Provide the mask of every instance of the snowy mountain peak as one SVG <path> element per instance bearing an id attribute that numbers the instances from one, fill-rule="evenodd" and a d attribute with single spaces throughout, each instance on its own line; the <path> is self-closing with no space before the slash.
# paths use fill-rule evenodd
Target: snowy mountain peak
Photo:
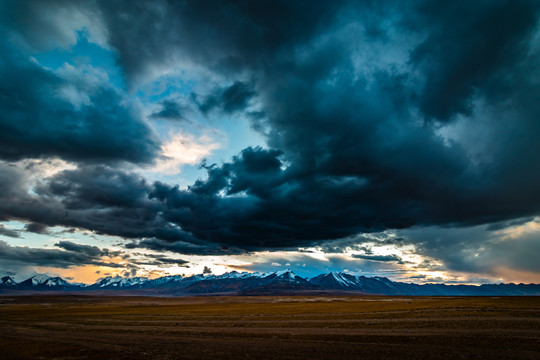
<path id="1" fill-rule="evenodd" d="M 358 280 L 356 276 L 351 275 L 341 272 L 334 271 L 329 273 L 319 275 L 313 278 L 309 279 L 309 281 L 320 286 L 329 288 L 334 289 L 350 289 L 358 287 Z"/>
<path id="2" fill-rule="evenodd" d="M 64 287 L 73 286 L 69 282 L 65 280 L 60 277 L 51 277 L 47 275 L 43 274 L 37 274 L 20 283 L 20 285 L 27 287 L 46 287 L 50 288 L 59 287 Z"/>
<path id="3" fill-rule="evenodd" d="M 248 294 L 276 294 L 307 290 L 326 291 L 338 291 L 357 292 L 363 294 L 396 295 L 519 295 L 540 295 L 540 284 L 489 284 L 480 286 L 462 285 L 457 286 L 441 284 L 419 284 L 395 282 L 385 277 L 369 277 L 334 271 L 329 273 L 324 273 L 309 279 L 305 279 L 297 275 L 292 270 L 288 269 L 264 274 L 232 271 L 224 274 L 204 276 L 200 274 L 184 278 L 178 275 L 149 280 L 144 277 L 127 278 L 119 276 L 110 276 L 100 279 L 97 283 L 87 286 L 76 284 L 72 284 L 59 277 L 52 277 L 42 274 L 36 275 L 18 283 L 10 276 L 4 276 L 0 278 L 0 292 L 8 292 L 21 290 L 44 291 L 93 291 L 97 290 L 136 291 L 142 294 L 159 294 L 176 296 L 186 294 L 209 294 L 213 293 Z"/>
<path id="4" fill-rule="evenodd" d="M 168 283 L 179 282 L 183 280 L 183 276 L 181 275 L 169 275 L 153 279 L 148 281 L 149 284 L 158 285 Z"/>
<path id="5" fill-rule="evenodd" d="M 1 278 L 0 279 L 0 287 L 1 285 L 6 286 L 14 286 L 17 284 L 13 277 L 7 275 Z"/>
<path id="6" fill-rule="evenodd" d="M 63 279 L 59 277 L 51 277 L 53 278 L 49 278 L 42 283 L 42 285 L 50 287 L 63 286 L 68 286 L 71 284 L 70 283 Z"/>
<path id="7" fill-rule="evenodd" d="M 144 284 L 150 280 L 145 277 L 141 277 L 125 278 L 117 275 L 113 277 L 109 276 L 99 281 L 96 285 L 100 287 L 127 287 Z"/>
<path id="8" fill-rule="evenodd" d="M 30 278 L 31 279 L 31 283 L 33 286 L 37 286 L 46 283 L 50 278 L 50 277 L 44 274 L 38 274 Z"/>
<path id="9" fill-rule="evenodd" d="M 135 277 L 133 278 L 125 278 L 120 281 L 121 286 L 131 286 L 143 284 L 149 281 L 149 279 L 145 277 Z"/>
<path id="10" fill-rule="evenodd" d="M 256 275 L 256 277 L 261 278 L 265 278 L 271 275 L 275 274 L 275 272 L 266 272 Z"/>
<path id="11" fill-rule="evenodd" d="M 121 280 L 123 278 L 117 275 L 113 277 L 112 276 L 108 276 L 100 280 L 95 284 L 99 286 L 100 287 L 105 287 L 110 285 Z"/>
<path id="12" fill-rule="evenodd" d="M 284 270 L 278 271 L 274 273 L 276 277 L 287 280 L 294 280 L 297 276 L 292 270 L 288 269 L 286 270 Z"/>
<path id="13" fill-rule="evenodd" d="M 266 278 L 271 277 L 273 276 L 277 278 L 284 279 L 294 280 L 294 278 L 298 276 L 291 270 L 289 269 L 285 269 L 287 270 L 283 270 L 272 272 L 266 272 L 261 274 L 257 273 L 252 273 L 251 275 L 252 277 L 261 278 Z"/>
<path id="14" fill-rule="evenodd" d="M 354 282 L 347 278 L 348 277 L 347 274 L 339 272 L 332 272 L 332 275 L 336 282 L 337 282 L 344 287 L 350 287 L 354 286 Z"/>
<path id="15" fill-rule="evenodd" d="M 208 276 L 205 277 L 204 274 L 198 274 L 196 275 L 191 275 L 193 276 L 183 278 L 182 281 L 189 282 L 199 281 L 211 278 Z"/>
<path id="16" fill-rule="evenodd" d="M 248 278 L 253 276 L 253 274 L 248 272 L 242 272 L 232 271 L 219 275 L 215 276 L 215 279 L 243 279 Z"/>

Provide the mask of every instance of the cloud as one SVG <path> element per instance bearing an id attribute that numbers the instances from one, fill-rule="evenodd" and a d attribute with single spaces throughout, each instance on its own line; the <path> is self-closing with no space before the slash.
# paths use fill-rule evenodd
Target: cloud
<path id="1" fill-rule="evenodd" d="M 189 268 L 190 266 L 188 261 L 180 259 L 165 257 L 167 256 L 148 254 L 144 254 L 144 260 L 137 260 L 131 259 L 129 263 L 140 265 L 164 266 L 171 266 L 184 267 Z"/>
<path id="2" fill-rule="evenodd" d="M 219 71 L 241 71 L 243 67 L 263 61 L 286 45 L 291 49 L 300 41 L 308 39 L 333 19 L 342 2 L 338 1 L 311 7 L 308 2 L 262 1 L 255 4 L 242 1 L 221 1 L 174 3 L 163 1 L 122 2 L 98 2 L 109 37 L 109 42 L 118 52 L 120 62 L 128 77 L 133 81 L 139 80 L 164 68 L 176 66 L 180 63 L 202 66 Z"/>
<path id="3" fill-rule="evenodd" d="M 209 267 L 205 266 L 204 265 L 203 274 L 212 274 L 212 270 Z"/>
<path id="4" fill-rule="evenodd" d="M 161 107 L 159 111 L 155 112 L 150 115 L 151 118 L 158 119 L 174 120 L 183 121 L 187 121 L 185 114 L 189 111 L 186 106 L 180 104 L 176 101 L 170 99 L 166 99 L 160 102 Z"/>
<path id="5" fill-rule="evenodd" d="M 64 250 L 54 249 L 32 248 L 24 246 L 12 246 L 5 242 L 0 240 L 0 258 L 6 267 L 7 264 L 20 263 L 27 265 L 63 268 L 69 268 L 79 266 L 90 265 L 119 268 L 124 266 L 123 265 L 103 260 L 102 257 L 112 255 L 107 249 L 100 249 L 96 247 L 78 244 L 67 241 L 61 242 L 55 245 Z"/>
<path id="6" fill-rule="evenodd" d="M 208 134 L 204 134 L 198 137 L 187 134 L 177 133 L 161 146 L 161 156 L 155 161 L 155 165 L 151 169 L 152 171 L 167 174 L 178 174 L 183 165 L 194 165 L 198 164 L 205 158 L 211 155 L 213 151 L 220 148 L 220 144 Z"/>
<path id="7" fill-rule="evenodd" d="M 84 29 L 85 33 L 89 36 L 91 41 L 104 46 L 106 42 L 105 28 L 101 22 L 98 10 L 91 2 L 73 2 L 62 0 L 46 0 L 38 2 L 24 0 L 22 1 L 5 1 L 0 6 L 0 20 L 4 26 L 9 28 L 12 32 L 10 38 L 17 42 L 22 43 L 21 47 L 29 48 L 33 51 L 41 51 L 57 49 L 67 49 L 76 44 L 79 39 L 78 32 Z"/>
<path id="8" fill-rule="evenodd" d="M 184 260 L 178 259 L 169 258 L 163 257 L 159 257 L 155 259 L 158 263 L 162 264 L 166 264 L 173 265 L 180 267 L 184 267 L 188 268 L 190 267 L 189 262 Z"/>
<path id="9" fill-rule="evenodd" d="M 413 50 L 410 60 L 414 67 L 420 68 L 427 78 L 419 95 L 419 108 L 429 118 L 445 121 L 459 113 L 471 115 L 473 111 L 473 100 L 475 92 L 479 92 L 482 96 L 500 98 L 503 92 L 509 91 L 505 87 L 512 86 L 516 76 L 521 76 L 519 69 L 527 59 L 531 39 L 535 32 L 538 21 L 539 8 L 537 3 L 530 1 L 503 1 L 495 3 L 483 2 L 469 3 L 459 1 L 440 5 L 432 2 L 418 2 L 416 12 L 409 14 L 407 21 L 411 22 L 410 27 L 417 30 L 420 23 L 429 28 L 428 36 Z M 511 73 L 509 77 L 507 71 Z"/>
<path id="10" fill-rule="evenodd" d="M 20 237 L 20 235 L 18 231 L 12 230 L 8 228 L 7 228 L 2 224 L 0 224 L 0 235 L 16 238 Z"/>
<path id="11" fill-rule="evenodd" d="M 0 44 L 4 59 L 0 65 L 0 74 L 4 80 L 0 86 L 0 108 L 3 114 L 0 120 L 0 158 L 8 160 L 18 160 L 26 158 L 57 157 L 74 161 L 108 162 L 122 160 L 138 163 L 151 162 L 159 149 L 159 139 L 138 114 L 140 110 L 128 101 L 120 91 L 111 86 L 108 77 L 103 71 L 89 65 L 76 67 L 66 64 L 55 72 L 41 66 L 7 42 L 4 29 L 4 39 Z"/>
<path id="12" fill-rule="evenodd" d="M 105 248 L 101 249 L 95 246 L 79 244 L 69 241 L 60 241 L 54 245 L 57 247 L 63 249 L 67 251 L 77 253 L 84 254 L 91 257 L 104 257 L 102 256 L 112 257 L 121 256 L 123 252 L 117 251 L 111 251 Z"/>
<path id="13" fill-rule="evenodd" d="M 19 2 L 8 1 L 1 4 L 0 51 L 3 57 L 0 66 L 0 75 L 4 80 L 0 86 L 0 107 L 2 114 L 0 121 L 0 159 L 17 160 L 28 158 L 50 158 L 59 157 L 66 160 L 79 161 L 104 162 L 123 160 L 138 163 L 151 162 L 159 149 L 160 140 L 139 115 L 141 111 L 123 92 L 113 86 L 106 72 L 98 67 L 80 64 L 76 66 L 66 63 L 54 70 L 41 66 L 33 56 L 43 51 L 68 50 L 84 37 L 90 42 L 106 47 L 106 30 L 100 21 L 99 10 L 91 3 L 46 0 L 42 2 L 23 1 Z"/>
<path id="14" fill-rule="evenodd" d="M 231 114 L 237 111 L 242 110 L 247 106 L 248 102 L 255 94 L 255 92 L 250 85 L 236 80 L 232 85 L 224 89 L 217 89 L 214 94 L 208 95 L 200 105 L 199 103 L 199 110 L 205 114 L 215 109 L 219 109 L 226 114 Z"/>
<path id="15" fill-rule="evenodd" d="M 341 239 L 335 240 L 327 240 L 316 243 L 314 245 L 317 249 L 325 253 L 348 253 L 360 251 L 367 255 L 373 255 L 372 246 L 387 246 L 398 247 L 403 244 L 404 239 L 396 235 L 396 233 L 392 231 L 383 231 L 385 232 L 364 233 Z"/>
<path id="16" fill-rule="evenodd" d="M 382 262 L 395 262 L 401 264 L 403 263 L 403 260 L 398 256 L 394 254 L 390 255 L 377 255 L 357 254 L 353 254 L 352 257 L 358 259 L 373 261 Z"/>
<path id="17" fill-rule="evenodd" d="M 25 226 L 25 230 L 29 232 L 31 232 L 39 234 L 44 234 L 48 233 L 48 229 L 47 225 L 42 224 L 38 223 L 30 223 Z"/>
<path id="18" fill-rule="evenodd" d="M 80 8 L 96 16 L 110 47 L 118 55 L 118 63 L 132 88 L 166 71 L 198 69 L 221 86 L 201 96 L 200 110 L 222 116 L 256 105 L 258 116 L 249 117 L 251 127 L 265 136 L 266 147 L 246 147 L 237 156 L 221 164 L 202 163 L 208 174 L 184 190 L 173 184 L 151 183 L 111 163 L 122 161 L 163 165 L 164 171 L 200 161 L 215 148 L 212 141 L 192 141 L 181 135 L 161 144 L 124 93 L 110 85 L 102 71 L 90 66 L 51 71 L 30 60 L 24 46 L 6 40 L 1 43 L 3 56 L 0 106 L 5 115 L 0 122 L 0 156 L 5 159 L 59 157 L 79 163 L 79 167 L 54 174 L 34 187 L 27 172 L 16 165 L 2 164 L 0 204 L 1 218 L 18 218 L 42 224 L 71 226 L 132 239 L 127 246 L 191 254 L 239 253 L 243 251 L 293 249 L 368 233 L 414 229 L 458 229 L 474 233 L 477 225 L 507 222 L 537 215 L 540 210 L 540 164 L 535 157 L 540 151 L 538 55 L 538 22 L 540 7 L 535 1 L 455 2 L 444 4 L 420 0 L 408 7 L 396 3 L 334 1 L 314 6 L 302 1 L 215 2 L 117 1 L 93 3 Z M 456 269 L 491 268 L 471 261 L 455 231 L 448 230 L 448 238 L 415 236 L 420 249 Z M 46 29 L 62 47 L 73 43 L 73 25 L 59 29 L 46 15 Z M 27 31 L 7 21 L 10 26 L 29 44 L 40 43 L 34 25 Z M 155 116 L 166 117 L 182 113 L 175 104 L 163 102 Z M 490 241 L 482 235 L 470 245 L 477 250 Z M 62 10 L 79 14 L 69 4 L 57 3 Z M 343 243 L 335 246 L 350 249 L 357 245 Z M 395 243 L 400 237 L 382 240 Z"/>
<path id="19" fill-rule="evenodd" d="M 223 255 L 238 254 L 244 252 L 238 248 L 220 247 L 218 244 L 203 242 L 198 240 L 189 234 L 180 231 L 170 236 L 162 236 L 168 239 L 167 240 L 163 240 L 156 238 L 148 238 L 137 241 L 129 242 L 125 244 L 125 247 L 129 249 L 135 249 L 139 248 L 163 252 L 165 251 L 173 253 L 192 255 Z"/>
<path id="20" fill-rule="evenodd" d="M 420 266 L 435 270 L 441 270 L 490 275 L 494 277 L 504 277 L 503 275 L 512 273 L 507 269 L 512 269 L 516 272 L 523 272 L 536 273 L 540 271 L 540 267 L 536 259 L 540 249 L 538 243 L 540 236 L 540 227 L 537 219 L 525 223 L 517 221 L 511 226 L 496 230 L 492 230 L 490 226 L 485 225 L 463 228 L 443 228 L 433 227 L 408 229 L 399 231 L 406 244 L 414 244 L 416 253 L 434 259 L 442 264 L 433 267 L 429 262 Z"/>
<path id="21" fill-rule="evenodd" d="M 212 242 L 216 241 L 249 249 L 298 246 L 311 241 L 337 239 L 359 233 L 440 224 L 466 226 L 515 218 L 537 213 L 540 193 L 534 183 L 540 170 L 525 148 L 537 149 L 538 128 L 534 119 L 539 110 L 521 89 L 530 87 L 534 77 L 525 77 L 537 64 L 529 53 L 537 19 L 537 6 L 530 2 L 521 2 L 515 11 L 519 16 L 504 23 L 504 37 L 493 27 L 509 3 L 493 6 L 483 3 L 467 8 L 462 1 L 449 14 L 420 2 L 409 10 L 381 5 L 380 9 L 355 9 L 360 17 L 334 21 L 330 12 L 321 32 L 318 14 L 301 16 L 299 22 L 310 21 L 307 32 L 295 33 L 296 26 L 286 22 L 279 24 L 291 31 L 291 39 L 259 43 L 261 53 L 268 54 L 263 66 L 255 61 L 245 63 L 242 69 L 257 76 L 256 88 L 265 116 L 253 120 L 255 128 L 264 129 L 271 150 L 247 149 L 230 162 L 208 169 L 208 180 L 195 182 L 188 192 L 171 190 L 167 199 L 167 218 L 200 239 Z M 471 123 L 489 115 L 500 119 L 484 126 L 501 129 L 511 122 L 514 130 L 498 133 L 497 141 L 488 146 L 489 151 L 500 151 L 500 144 L 510 144 L 496 161 L 473 161 L 464 143 L 445 140 L 440 134 L 441 123 L 457 116 L 468 116 L 463 121 Z M 363 63 L 356 58 L 353 35 L 358 33 L 365 41 L 366 49 L 391 46 L 404 28 L 415 33 L 407 44 L 410 56 L 396 57 L 393 64 L 370 67 L 372 58 Z M 368 14 L 387 18 L 391 28 L 383 33 L 362 27 L 362 16 Z M 243 38 L 232 25 L 222 31 L 236 46 L 229 47 L 251 59 L 253 48 L 241 47 Z M 457 89 L 452 99 L 443 97 L 441 88 L 433 89 L 434 67 L 447 81 L 441 82 Z M 510 113 L 499 112 L 491 87 L 517 101 L 509 105 Z M 264 173 L 246 165 L 251 155 L 271 159 L 274 164 Z M 467 52 L 475 47 L 475 59 L 488 59 L 488 66 L 481 71 Z M 476 34 L 478 29 L 481 38 L 470 43 L 457 41 L 459 34 Z M 484 85 L 500 76 L 502 69 L 511 74 L 509 82 Z M 478 75 L 474 79 L 452 75 L 461 68 Z M 212 50 L 214 60 L 227 52 L 218 46 Z M 462 9 L 467 15 L 467 22 L 455 21 Z M 480 98 L 493 109 L 473 105 Z M 504 55 L 507 49 L 516 49 L 516 55 Z M 471 103 L 470 111 L 460 104 Z M 421 18 L 426 11 L 429 19 Z M 253 17 L 252 21 L 267 21 Z M 457 29 L 444 30 L 455 25 Z"/>
<path id="22" fill-rule="evenodd" d="M 279 264 L 290 264 L 286 266 L 301 276 L 314 276 L 333 271 L 348 272 L 370 276 L 379 275 L 389 276 L 395 279 L 399 279 L 412 273 L 404 265 L 395 261 L 364 261 L 343 255 L 323 255 L 319 253 L 310 253 L 288 252 L 282 251 L 280 252 L 259 252 L 237 257 L 243 263 L 240 265 L 226 265 L 227 267 L 242 271 L 270 272 L 275 271 Z"/>
<path id="23" fill-rule="evenodd" d="M 156 236 L 167 238 L 176 232 L 176 228 L 168 224 L 157 215 L 162 206 L 158 202 L 147 199 L 152 187 L 142 178 L 134 174 L 117 171 L 105 166 L 91 166 L 62 171 L 48 178 L 42 179 L 38 185 L 29 180 L 27 170 L 17 166 L 0 163 L 0 218 L 9 219 L 23 219 L 51 227 L 56 226 L 74 227 L 94 231 L 99 234 L 105 234 L 136 238 Z"/>

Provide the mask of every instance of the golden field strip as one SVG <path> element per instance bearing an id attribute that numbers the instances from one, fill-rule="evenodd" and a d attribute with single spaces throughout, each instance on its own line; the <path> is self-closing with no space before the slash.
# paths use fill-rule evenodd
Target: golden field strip
<path id="1" fill-rule="evenodd" d="M 540 297 L 395 297 L 373 296 L 293 296 L 164 298 L 148 297 L 100 297 L 67 295 L 63 296 L 0 296 L 0 359 L 260 359 L 378 359 L 389 358 L 412 359 L 540 359 Z"/>

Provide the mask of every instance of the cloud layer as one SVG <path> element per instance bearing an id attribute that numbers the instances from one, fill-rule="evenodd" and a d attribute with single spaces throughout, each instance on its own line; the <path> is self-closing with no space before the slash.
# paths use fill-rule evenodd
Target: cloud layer
<path id="1" fill-rule="evenodd" d="M 54 225 L 71 226 L 131 239 L 128 246 L 193 254 L 226 254 L 269 249 L 292 249 L 364 233 L 415 227 L 464 227 L 534 216 L 540 212 L 540 161 L 539 51 L 539 2 L 530 1 L 455 1 L 447 3 L 420 0 L 404 6 L 391 2 L 313 2 L 275 1 L 184 1 L 103 1 L 80 3 L 53 1 L 7 4 L 14 19 L 2 19 L 0 116 L 0 218 L 31 221 L 28 231 L 41 232 Z M 126 167 L 158 164 L 162 143 L 148 119 L 187 119 L 196 109 L 201 116 L 220 118 L 236 115 L 249 119 L 251 127 L 265 137 L 267 147 L 247 147 L 230 160 L 219 164 L 202 163 L 207 175 L 184 190 L 173 184 L 148 181 Z M 96 67 L 64 65 L 54 71 L 41 66 L 30 56 L 47 46 L 68 47 L 78 40 L 79 24 L 63 21 L 55 13 L 37 11 L 55 6 L 60 14 L 71 13 L 85 23 L 88 39 L 113 51 L 128 85 L 126 90 L 112 86 L 106 73 Z M 145 119 L 136 102 L 130 100 L 138 86 L 164 74 L 198 70 L 221 85 L 191 94 L 190 110 L 168 100 L 159 100 L 159 110 Z M 31 158 L 60 158 L 77 164 L 75 169 L 64 170 L 32 184 L 30 173 L 15 161 Z M 381 256 L 369 260 L 393 262 L 401 259 Z M 0 231 L 9 237 L 18 235 L 2 227 Z M 421 240 L 422 247 L 431 249 L 428 240 Z"/>

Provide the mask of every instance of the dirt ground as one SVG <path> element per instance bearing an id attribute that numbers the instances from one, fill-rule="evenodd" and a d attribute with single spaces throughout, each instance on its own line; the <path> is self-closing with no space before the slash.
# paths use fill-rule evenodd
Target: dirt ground
<path id="1" fill-rule="evenodd" d="M 148 297 L 96 297 L 67 295 L 63 296 L 48 296 L 0 297 L 0 359 L 280 359 L 540 359 L 540 297 L 423 297 L 325 296 L 156 298 Z"/>

